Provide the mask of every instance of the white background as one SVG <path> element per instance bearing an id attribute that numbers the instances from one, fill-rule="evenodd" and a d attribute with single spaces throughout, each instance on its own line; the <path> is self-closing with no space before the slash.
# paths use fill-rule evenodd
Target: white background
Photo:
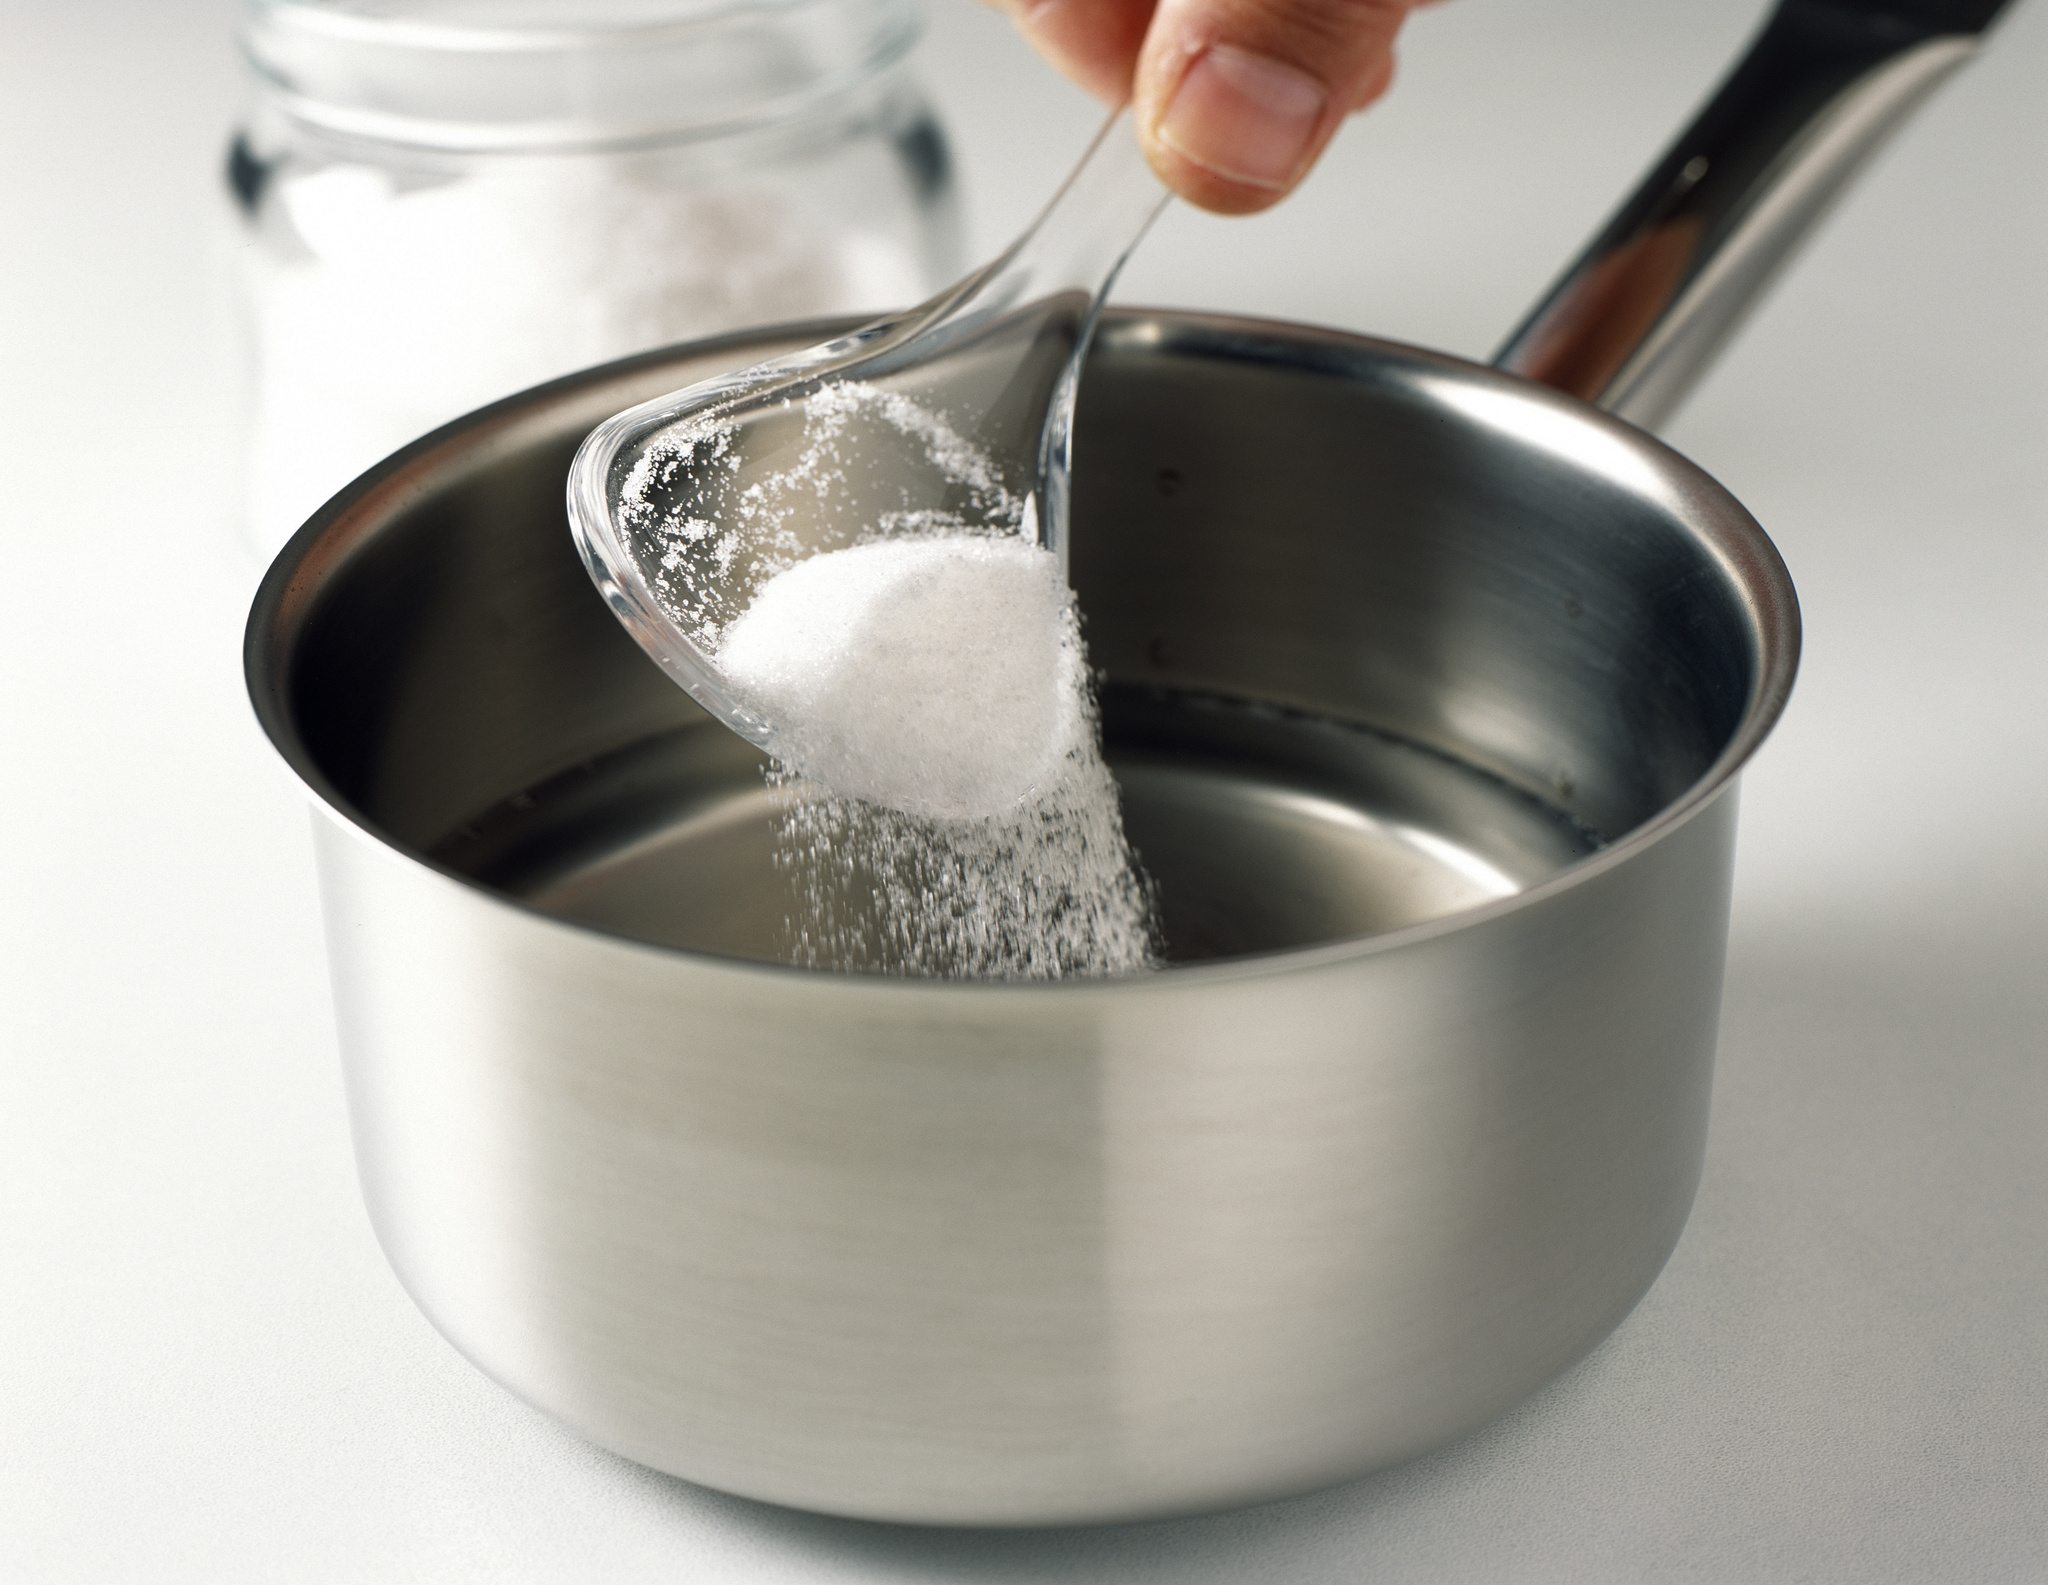
<path id="1" fill-rule="evenodd" d="M 1811 646 L 1793 711 L 1750 775 L 1713 1140 L 1698 1210 L 1663 1280 L 1608 1345 L 1506 1421 L 1431 1459 L 1319 1497 L 1208 1521 L 1049 1535 L 923 1533 L 794 1515 L 696 1490 L 588 1449 L 479 1377 L 411 1310 L 371 1242 L 348 1155 L 301 807 L 247 721 L 236 650 L 253 568 L 230 528 L 237 431 L 219 165 L 238 92 L 228 0 L 0 0 L 0 1580 L 720 1581 L 1996 1580 L 2048 1578 L 2048 442 L 2048 3 L 2025 0 L 1982 60 L 1948 88 L 1866 182 L 1670 433 L 1772 529 L 1801 583 Z M 1124 296 L 1330 322 L 1484 355 L 1729 60 L 1761 6 L 1729 0 L 1461 0 L 1415 25 L 1400 86 L 1283 214 L 1251 223 L 1172 215 L 1131 270 Z M 956 131 L 980 249 L 1016 229 L 1097 119 L 968 0 L 934 0 L 924 66 Z"/>

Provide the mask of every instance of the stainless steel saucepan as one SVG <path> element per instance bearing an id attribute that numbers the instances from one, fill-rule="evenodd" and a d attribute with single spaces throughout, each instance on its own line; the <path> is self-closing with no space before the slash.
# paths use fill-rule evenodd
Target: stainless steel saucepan
<path id="1" fill-rule="evenodd" d="M 262 726 L 316 799 L 319 860 L 354 1135 L 371 1219 L 396 1272 L 433 1323 L 488 1374 L 597 1443 L 697 1482 L 802 1508 L 913 1522 L 1030 1524 L 1130 1519 L 1241 1504 L 1330 1483 L 1435 1447 L 1501 1412 L 1593 1346 L 1636 1304 L 1680 1235 L 1701 1166 L 1729 904 L 1736 775 L 1779 716 L 1796 666 L 1794 593 L 1764 533 L 1712 479 L 1622 420 L 1661 417 L 1818 211 L 1891 125 L 1969 54 L 1996 4 L 1787 0 L 1710 107 L 1491 368 L 1322 329 L 1140 310 L 1110 320 L 1085 385 L 1072 555 L 1132 838 L 1158 885 L 1175 964 L 1133 980 L 1021 987 L 800 972 L 771 962 L 783 909 L 758 758 L 650 666 L 592 593 L 563 524 L 562 479 L 581 436 L 629 403 L 820 337 L 813 325 L 679 348 L 560 381 L 448 426 L 361 478 L 306 526 L 267 574 L 247 630 L 248 679 Z"/>

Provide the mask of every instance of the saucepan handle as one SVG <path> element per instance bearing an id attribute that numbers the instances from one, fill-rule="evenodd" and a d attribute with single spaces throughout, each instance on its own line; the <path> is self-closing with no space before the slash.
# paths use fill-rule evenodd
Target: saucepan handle
<path id="1" fill-rule="evenodd" d="M 1580 396 L 1645 426 L 1657 426 L 1675 410 L 1776 274 L 1888 135 L 1967 58 L 2009 0 L 1781 0 L 1746 55 L 1704 109 L 1497 355 L 1496 365 Z"/>

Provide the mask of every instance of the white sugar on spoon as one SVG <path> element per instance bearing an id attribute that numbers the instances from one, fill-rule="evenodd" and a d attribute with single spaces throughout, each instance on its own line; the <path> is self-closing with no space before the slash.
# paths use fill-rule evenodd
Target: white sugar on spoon
<path id="1" fill-rule="evenodd" d="M 917 816 L 945 820 L 984 819 L 1012 810 L 1054 779 L 1067 757 L 1091 747 L 1084 664 L 1071 599 L 1055 555 L 1020 537 L 952 534 L 941 537 L 874 541 L 810 557 L 765 582 L 719 644 L 716 658 L 740 704 L 777 726 L 771 749 L 785 765 L 839 792 Z"/>

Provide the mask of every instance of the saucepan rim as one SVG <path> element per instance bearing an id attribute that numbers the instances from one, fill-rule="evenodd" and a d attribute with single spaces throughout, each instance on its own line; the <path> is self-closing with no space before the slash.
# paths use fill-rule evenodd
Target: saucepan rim
<path id="1" fill-rule="evenodd" d="M 752 328 L 659 349 L 587 369 L 501 399 L 426 434 L 358 477 L 315 512 L 276 554 L 255 592 L 244 636 L 244 676 L 258 724 L 288 769 L 350 833 L 527 920 L 712 971 L 775 976 L 783 988 L 807 985 L 886 997 L 1077 997 L 1266 978 L 1387 954 L 1534 908 L 1589 883 L 1661 842 L 1721 795 L 1769 735 L 1784 711 L 1798 668 L 1802 632 L 1796 594 L 1783 558 L 1761 526 L 1714 477 L 1652 435 L 1585 402 L 1488 366 L 1382 338 L 1281 320 L 1127 306 L 1106 314 L 1100 339 L 1166 349 L 1229 346 L 1240 360 L 1274 361 L 1332 377 L 1404 364 L 1414 377 L 1497 391 L 1631 450 L 1683 506 L 1688 525 L 1742 595 L 1759 662 L 1736 729 L 1717 757 L 1691 786 L 1640 825 L 1523 891 L 1388 931 L 1115 976 L 1047 982 L 937 980 L 825 971 L 661 944 L 548 912 L 469 876 L 390 834 L 328 781 L 304 741 L 287 700 L 294 643 L 319 586 L 348 562 L 363 517 L 379 510 L 387 487 L 452 446 L 528 419 L 563 398 L 643 369 L 730 348 L 809 344 L 860 323 L 834 320 Z M 1281 354 L 1306 346 L 1318 349 L 1313 365 Z"/>

